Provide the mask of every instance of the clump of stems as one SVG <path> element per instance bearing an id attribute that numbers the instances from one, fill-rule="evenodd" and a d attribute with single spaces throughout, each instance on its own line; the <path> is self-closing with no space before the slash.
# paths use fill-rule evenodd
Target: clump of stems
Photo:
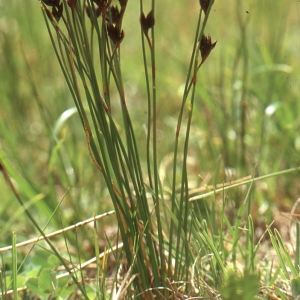
<path id="1" fill-rule="evenodd" d="M 86 135 L 87 147 L 94 165 L 98 168 L 105 180 L 115 210 L 124 247 L 124 252 L 128 265 L 132 267 L 132 274 L 138 274 L 133 281 L 134 287 L 132 293 L 145 299 L 153 299 L 162 294 L 167 298 L 175 292 L 169 283 L 181 280 L 189 283 L 191 275 L 191 265 L 195 258 L 195 254 L 190 245 L 193 226 L 189 218 L 190 213 L 189 206 L 187 167 L 187 155 L 198 71 L 216 44 L 211 42 L 211 37 L 204 32 L 213 0 L 201 1 L 194 43 L 191 47 L 191 57 L 175 135 L 172 190 L 170 195 L 171 205 L 165 205 L 165 198 L 159 177 L 158 166 L 156 112 L 157 98 L 156 94 L 155 27 L 155 1 L 151 0 L 151 9 L 146 13 L 140 0 L 140 27 L 148 106 L 146 149 L 138 149 L 130 112 L 128 109 L 120 62 L 122 41 L 126 38 L 123 26 L 123 19 L 127 6 L 127 0 L 120 0 L 115 4 L 108 0 L 42 0 L 41 5 L 45 20 L 55 53 L 76 106 Z M 119 105 L 122 112 L 122 134 L 119 129 L 112 110 L 112 91 L 117 91 L 119 98 Z M 179 153 L 179 137 L 184 113 L 188 115 L 183 153 Z M 180 192 L 176 190 L 178 174 L 176 160 L 182 156 Z M 147 170 L 142 169 L 140 158 L 140 151 L 147 151 Z M 157 287 L 166 287 L 159 291 Z"/>

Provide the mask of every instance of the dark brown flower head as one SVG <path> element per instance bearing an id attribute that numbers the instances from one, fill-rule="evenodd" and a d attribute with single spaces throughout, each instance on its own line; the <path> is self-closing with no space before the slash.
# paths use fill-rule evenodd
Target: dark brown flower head
<path id="1" fill-rule="evenodd" d="M 112 0 L 106 1 L 108 0 L 91 0 L 102 9 L 103 5 L 104 7 L 104 2 L 106 5 L 106 7 L 109 7 L 111 3 Z"/>
<path id="2" fill-rule="evenodd" d="M 120 5 L 123 10 L 125 9 L 127 4 L 128 0 L 119 0 Z"/>
<path id="3" fill-rule="evenodd" d="M 58 7 L 60 3 L 60 0 L 42 0 L 43 3 L 49 6 L 54 6 Z"/>
<path id="4" fill-rule="evenodd" d="M 63 11 L 63 3 L 62 3 L 58 6 L 53 6 L 52 9 L 52 14 L 54 18 L 55 18 L 57 22 L 59 21 L 62 15 Z"/>
<path id="5" fill-rule="evenodd" d="M 63 3 L 61 3 L 61 4 L 53 6 L 51 12 L 46 6 L 44 9 L 48 17 L 51 21 L 54 21 L 54 19 L 58 22 L 62 16 L 63 12 Z"/>
<path id="6" fill-rule="evenodd" d="M 201 9 L 203 10 L 205 14 L 206 14 L 206 13 L 208 9 L 210 4 L 210 0 L 202 0 L 198 1 L 200 2 Z"/>
<path id="7" fill-rule="evenodd" d="M 93 10 L 95 15 L 98 18 L 101 14 L 101 10 L 99 6 L 97 7 L 92 8 L 88 6 L 86 6 L 86 12 L 87 16 L 91 19 L 92 13 Z"/>
<path id="8" fill-rule="evenodd" d="M 207 35 L 203 34 L 201 39 L 199 47 L 202 59 L 201 65 L 203 63 L 209 55 L 211 51 L 216 45 L 217 41 L 216 40 L 213 44 L 211 41 L 211 37 L 210 35 L 206 36 Z"/>
<path id="9" fill-rule="evenodd" d="M 98 18 L 98 12 L 99 10 L 99 15 L 101 15 L 103 9 L 104 3 L 105 2 L 107 1 L 101 0 L 93 0 L 93 2 L 97 5 L 96 10 L 96 14 Z M 91 6 L 93 6 L 92 4 Z M 88 15 L 88 12 L 87 13 Z"/>
<path id="10" fill-rule="evenodd" d="M 124 33 L 123 29 L 122 32 L 119 27 L 114 25 L 110 23 L 108 23 L 107 26 L 107 31 L 109 36 L 114 43 L 116 45 L 120 44 L 122 41 L 124 37 Z"/>
<path id="11" fill-rule="evenodd" d="M 121 13 L 118 8 L 117 6 L 111 6 L 111 19 L 113 24 L 118 25 L 121 23 L 122 17 Z"/>
<path id="12" fill-rule="evenodd" d="M 141 25 L 143 31 L 146 36 L 148 35 L 148 30 L 152 28 L 154 28 L 153 27 L 155 23 L 154 15 L 152 9 L 148 14 L 146 18 L 143 12 L 142 12 L 140 17 L 140 21 Z"/>

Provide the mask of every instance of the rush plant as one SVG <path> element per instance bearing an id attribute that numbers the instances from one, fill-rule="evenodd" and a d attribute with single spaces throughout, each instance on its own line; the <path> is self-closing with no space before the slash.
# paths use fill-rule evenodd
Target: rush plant
<path id="1" fill-rule="evenodd" d="M 151 7 L 146 11 L 142 0 L 140 2 L 140 26 L 141 36 L 147 103 L 147 118 L 145 148 L 140 148 L 132 121 L 132 113 L 128 107 L 126 93 L 122 73 L 122 41 L 126 38 L 123 26 L 123 18 L 126 13 L 127 0 L 120 0 L 116 2 L 101 0 L 78 1 L 74 0 L 42 0 L 41 5 L 50 38 L 56 55 L 75 104 L 86 136 L 87 149 L 94 164 L 104 178 L 112 202 L 114 206 L 122 240 L 125 257 L 132 274 L 138 274 L 133 280 L 132 293 L 145 299 L 152 299 L 161 295 L 167 298 L 175 290 L 170 282 L 184 282 L 181 292 L 189 292 L 190 288 L 187 284 L 191 279 L 191 267 L 195 259 L 195 252 L 192 248 L 190 241 L 193 237 L 193 224 L 190 217 L 189 190 L 187 163 L 187 155 L 197 80 L 197 74 L 205 61 L 216 44 L 204 31 L 214 1 L 200 1 L 198 21 L 196 26 L 194 44 L 190 46 L 191 56 L 175 135 L 172 182 L 172 190 L 166 194 L 160 180 L 158 169 L 159 155 L 157 149 L 157 105 L 155 43 L 155 1 L 151 1 Z M 183 130 L 185 138 L 181 151 L 179 145 L 179 137 Z M 140 155 L 146 151 L 146 167 L 142 166 Z M 182 126 L 182 120 L 187 116 L 187 125 Z M 182 163 L 178 175 L 178 158 Z M 119 116 L 116 112 L 117 108 L 122 112 Z"/>
<path id="2" fill-rule="evenodd" d="M 171 1 L 85 0 L 41 0 L 26 3 L 27 10 L 15 10 L 14 1 L 0 4 L 22 17 L 19 35 L 12 18 L 2 18 L 0 9 L 0 60 L 9 76 L 0 75 L 4 109 L 0 111 L 0 171 L 4 178 L 5 191 L 0 187 L 0 210 L 1 248 L 0 295 L 28 298 L 33 294 L 42 299 L 236 299 L 244 300 L 299 297 L 299 229 L 295 205 L 290 215 L 290 237 L 295 247 L 294 254 L 288 246 L 278 224 L 273 225 L 274 209 L 297 194 L 299 145 L 296 83 L 289 58 L 298 55 L 292 38 L 286 45 L 283 38 L 286 31 L 285 22 L 292 24 L 293 18 L 277 17 L 293 9 L 268 0 L 237 1 L 228 8 L 226 2 L 209 0 L 182 2 Z M 22 48 L 23 73 L 21 60 L 15 60 L 16 36 L 32 45 L 30 49 Z M 20 84 L 20 78 L 27 77 L 26 84 Z M 38 64 L 45 72 L 35 72 Z M 269 249 L 275 250 L 276 257 L 270 255 Z M 12 231 L 12 241 L 6 237 Z M 14 199 L 20 204 L 17 210 Z"/>

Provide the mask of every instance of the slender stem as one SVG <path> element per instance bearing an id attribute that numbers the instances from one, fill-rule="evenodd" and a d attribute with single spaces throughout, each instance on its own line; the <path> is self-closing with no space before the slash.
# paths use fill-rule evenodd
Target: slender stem
<path id="1" fill-rule="evenodd" d="M 35 227 L 44 238 L 47 243 L 51 249 L 60 260 L 63 265 L 70 275 L 79 289 L 82 293 L 85 299 L 89 299 L 86 294 L 81 285 L 76 277 L 71 271 L 69 267 L 65 261 L 61 256 L 58 251 L 50 241 L 29 211 L 28 209 L 21 198 L 14 185 L 10 178 L 9 174 L 7 172 L 4 164 L 0 160 L 0 172 L 1 170 L 6 181 L 10 187 L 13 193 L 20 204 L 24 209 L 24 211 L 27 216 L 34 225 Z"/>
<path id="2" fill-rule="evenodd" d="M 180 199 L 180 203 L 181 207 L 176 209 L 176 188 L 177 166 L 177 161 L 179 142 L 179 135 L 181 127 L 181 123 L 183 118 L 184 109 L 187 101 L 191 85 L 191 81 L 194 79 L 195 73 L 194 71 L 192 72 L 195 62 L 198 40 L 199 40 L 202 11 L 200 11 L 198 19 L 197 28 L 189 67 L 187 76 L 185 89 L 179 114 L 175 136 L 174 158 L 173 165 L 172 195 L 171 198 L 171 208 L 172 212 L 177 211 L 177 215 L 179 223 L 178 225 L 178 229 L 181 229 L 182 223 L 182 211 L 183 199 Z M 170 231 L 169 253 L 172 253 L 173 239 L 173 233 L 175 229 L 175 224 L 171 220 Z M 178 236 L 177 240 L 177 244 L 175 256 L 175 261 L 178 262 L 179 260 L 180 251 L 179 242 L 180 238 Z M 176 263 L 174 274 L 176 280 L 178 272 L 179 263 Z M 185 185 L 181 186 L 181 198 L 183 196 Z M 169 255 L 169 259 L 168 263 L 170 266 L 171 262 L 172 255 Z M 185 177 L 184 172 L 187 172 L 183 170 L 182 179 Z"/>
<path id="3" fill-rule="evenodd" d="M 209 196 L 214 195 L 220 192 L 222 192 L 229 189 L 243 185 L 253 182 L 259 181 L 265 179 L 291 173 L 300 171 L 300 167 L 295 167 L 297 168 L 293 168 L 280 171 L 268 174 L 263 176 L 255 177 L 252 178 L 244 181 L 239 182 L 235 184 L 226 186 L 222 188 L 217 189 L 213 191 L 212 191 L 196 196 L 190 198 L 189 201 L 194 201 L 203 199 Z"/>
<path id="4" fill-rule="evenodd" d="M 143 63 L 144 67 L 145 79 L 147 98 L 147 134 L 146 150 L 147 164 L 148 178 L 150 187 L 153 188 L 152 170 L 151 155 L 151 139 L 152 117 L 152 109 L 151 100 L 150 83 L 147 62 L 146 47 L 145 38 L 142 28 L 141 30 L 141 37 L 142 47 Z M 143 2 L 144 1 L 140 0 L 140 16 L 143 12 Z"/>
<path id="5" fill-rule="evenodd" d="M 241 31 L 241 37 L 242 35 L 241 43 L 242 43 L 241 47 L 243 51 L 243 60 L 242 62 L 243 66 L 242 77 L 243 85 L 241 98 L 240 103 L 240 122 L 241 126 L 240 133 L 240 147 L 241 151 L 240 158 L 240 164 L 243 170 L 246 166 L 246 146 L 245 142 L 246 128 L 246 122 L 247 100 L 247 90 L 248 68 L 248 52 L 247 41 L 246 26 L 249 19 L 248 17 L 245 22 L 241 16 L 241 1 L 238 4 L 239 7 L 238 12 L 238 18 Z"/>

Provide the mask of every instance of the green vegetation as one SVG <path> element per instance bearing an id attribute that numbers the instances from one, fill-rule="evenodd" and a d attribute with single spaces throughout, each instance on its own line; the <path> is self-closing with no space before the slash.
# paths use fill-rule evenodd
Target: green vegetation
<path id="1" fill-rule="evenodd" d="M 2 299 L 51 299 L 295 299 L 300 295 L 299 268 L 299 225 L 296 220 L 299 191 L 299 153 L 300 149 L 299 120 L 299 4 L 295 1 L 287 5 L 269 0 L 225 1 L 135 1 L 69 0 L 25 1 L 0 1 L 0 90 L 1 94 L 0 125 L 0 203 L 1 255 L 0 290 Z"/>

